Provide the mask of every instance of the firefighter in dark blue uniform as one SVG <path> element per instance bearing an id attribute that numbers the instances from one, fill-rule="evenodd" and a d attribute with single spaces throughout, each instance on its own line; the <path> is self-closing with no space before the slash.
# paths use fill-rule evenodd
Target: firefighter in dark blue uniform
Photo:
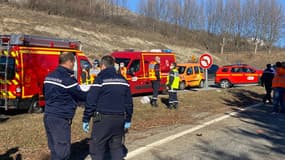
<path id="1" fill-rule="evenodd" d="M 71 123 L 77 106 L 77 102 L 81 101 L 85 101 L 87 93 L 81 91 L 76 79 L 75 79 L 73 70 L 75 59 L 73 52 L 62 52 L 59 56 L 59 65 L 56 69 L 45 78 L 44 83 L 45 108 L 44 117 L 44 124 L 46 131 L 48 143 L 48 146 L 51 152 L 51 160 L 65 160 L 69 159 L 70 154 L 71 140 Z"/>
<path id="2" fill-rule="evenodd" d="M 133 112 L 133 103 L 129 85 L 123 76 L 117 73 L 114 66 L 114 59 L 110 56 L 104 56 L 101 60 L 101 71 L 96 78 L 88 93 L 87 98 L 85 109 L 83 117 L 83 130 L 88 133 L 89 127 L 89 122 L 91 117 L 93 117 L 93 125 L 92 129 L 90 145 L 89 149 L 92 160 L 104 160 L 104 154 L 107 149 L 110 150 L 111 158 L 114 160 L 122 160 L 125 155 L 123 145 L 124 130 L 129 128 L 131 124 L 131 120 Z"/>
<path id="3" fill-rule="evenodd" d="M 261 77 L 261 86 L 264 86 L 266 91 L 266 94 L 263 99 L 263 103 L 266 103 L 267 101 L 267 99 L 270 104 L 272 103 L 271 91 L 272 93 L 272 81 L 274 77 L 274 70 L 272 68 L 271 64 L 267 64 L 267 68 L 263 71 L 263 73 Z"/>
<path id="4" fill-rule="evenodd" d="M 155 57 L 155 61 L 151 62 L 149 69 L 149 73 L 152 85 L 153 93 L 153 94 L 152 98 L 150 102 L 153 107 L 157 107 L 158 106 L 157 101 L 159 92 L 160 82 L 160 73 L 161 75 L 160 66 L 160 58 L 161 57 L 157 56 Z"/>

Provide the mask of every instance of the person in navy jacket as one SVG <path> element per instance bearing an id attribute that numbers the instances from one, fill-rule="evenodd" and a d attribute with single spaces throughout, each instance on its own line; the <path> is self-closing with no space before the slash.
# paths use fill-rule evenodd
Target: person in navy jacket
<path id="1" fill-rule="evenodd" d="M 272 89 L 272 81 L 274 77 L 274 71 L 271 65 L 272 64 L 267 64 L 266 67 L 266 69 L 264 70 L 260 80 L 261 80 L 261 86 L 264 86 L 266 91 L 266 95 L 263 98 L 263 103 L 265 104 L 267 101 L 268 100 L 271 105 L 272 103 L 272 99 L 271 95 Z"/>
<path id="2" fill-rule="evenodd" d="M 121 160 L 125 157 L 124 150 L 123 140 L 124 134 L 124 130 L 129 128 L 131 124 L 131 120 L 133 112 L 133 102 L 131 94 L 129 85 L 126 79 L 121 75 L 116 72 L 114 65 L 114 59 L 110 56 L 104 56 L 101 60 L 101 71 L 96 78 L 88 93 L 84 112 L 83 117 L 83 130 L 88 133 L 89 127 L 89 122 L 91 117 L 93 117 L 93 124 L 90 143 L 89 146 L 89 150 L 92 160 L 103 160 L 105 155 L 104 154 L 107 149 L 110 150 L 110 153 L 113 160 Z"/>
<path id="3" fill-rule="evenodd" d="M 74 116 L 78 101 L 85 101 L 87 93 L 82 91 L 79 86 L 75 78 L 73 69 L 75 61 L 75 55 L 71 52 L 61 52 L 59 56 L 59 66 L 45 78 L 44 83 L 45 108 L 44 115 L 44 124 L 46 131 L 48 143 L 48 146 L 51 152 L 51 160 L 65 160 L 69 159 L 70 154 L 71 140 L 71 123 Z"/>

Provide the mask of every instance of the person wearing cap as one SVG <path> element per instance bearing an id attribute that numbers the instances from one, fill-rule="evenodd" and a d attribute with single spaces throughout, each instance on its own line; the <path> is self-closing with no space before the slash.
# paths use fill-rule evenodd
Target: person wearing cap
<path id="1" fill-rule="evenodd" d="M 170 71 L 168 76 L 167 79 L 166 85 L 168 90 L 169 96 L 169 104 L 168 108 L 171 109 L 173 108 L 176 109 L 178 108 L 178 104 L 177 91 L 179 88 L 179 73 L 176 67 L 177 67 L 176 63 L 174 61 L 170 66 Z"/>
<path id="2" fill-rule="evenodd" d="M 266 67 L 266 69 L 264 70 L 260 80 L 261 80 L 261 86 L 265 87 L 266 94 L 263 98 L 263 102 L 264 104 L 268 101 L 271 105 L 272 103 L 272 99 L 271 95 L 272 89 L 272 81 L 274 77 L 274 69 L 273 71 L 272 66 L 271 64 L 267 64 Z"/>

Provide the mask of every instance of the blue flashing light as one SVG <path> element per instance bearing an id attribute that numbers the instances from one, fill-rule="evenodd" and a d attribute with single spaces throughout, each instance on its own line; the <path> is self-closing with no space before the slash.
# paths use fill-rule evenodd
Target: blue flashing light
<path id="1" fill-rule="evenodd" d="M 173 51 L 170 49 L 163 49 L 162 51 L 166 53 L 171 53 Z"/>

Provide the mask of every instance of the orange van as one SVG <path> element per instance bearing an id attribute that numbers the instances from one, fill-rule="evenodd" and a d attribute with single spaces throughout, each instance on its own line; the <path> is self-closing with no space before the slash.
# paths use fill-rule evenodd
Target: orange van
<path id="1" fill-rule="evenodd" d="M 204 86 L 205 79 L 204 76 L 204 69 L 200 67 L 200 64 L 196 63 L 182 63 L 177 65 L 180 76 L 180 84 L 179 88 L 182 90 L 186 88 L 187 87 L 196 87 L 203 88 Z"/>

